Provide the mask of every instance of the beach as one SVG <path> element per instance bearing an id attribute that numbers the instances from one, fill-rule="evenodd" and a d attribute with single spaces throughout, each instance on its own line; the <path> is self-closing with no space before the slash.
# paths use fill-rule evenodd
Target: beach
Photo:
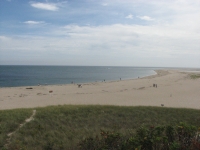
<path id="1" fill-rule="evenodd" d="M 87 83 L 83 83 L 79 88 L 77 84 L 52 85 L 12 87 L 0 88 L 0 110 L 22 108 L 27 108 L 42 107 L 54 105 L 107 105 L 130 106 L 151 106 L 166 107 L 183 108 L 187 108 L 200 109 L 200 78 L 195 79 L 191 79 L 190 74 L 200 74 L 200 71 L 194 72 L 190 72 L 178 70 L 156 70 L 157 74 L 150 76 L 136 79 L 112 81 L 99 82 Z"/>

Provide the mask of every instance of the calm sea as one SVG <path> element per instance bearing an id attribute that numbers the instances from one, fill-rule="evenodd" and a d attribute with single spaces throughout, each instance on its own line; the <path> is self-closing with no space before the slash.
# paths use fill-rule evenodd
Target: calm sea
<path id="1" fill-rule="evenodd" d="M 0 87 L 5 87 L 28 86 L 34 86 L 39 84 L 42 85 L 66 84 L 71 84 L 71 82 L 78 83 L 95 82 L 99 82 L 104 81 L 102 80 L 109 81 L 120 80 L 120 77 L 122 80 L 127 79 L 132 79 L 151 75 L 156 74 L 154 70 L 156 68 L 140 67 L 111 67 L 105 66 L 107 67 L 83 66 L 0 66 Z"/>

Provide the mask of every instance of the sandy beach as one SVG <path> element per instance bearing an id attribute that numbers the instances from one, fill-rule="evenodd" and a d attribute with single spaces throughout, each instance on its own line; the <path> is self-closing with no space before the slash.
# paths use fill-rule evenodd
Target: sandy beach
<path id="1" fill-rule="evenodd" d="M 177 70 L 157 70 L 157 75 L 149 76 L 147 77 L 129 80 L 99 82 L 89 83 L 82 84 L 82 87 L 78 87 L 77 84 L 58 85 L 36 86 L 22 87 L 0 88 L 0 110 L 20 108 L 26 108 L 43 107 L 53 105 L 61 105 L 65 104 L 70 105 L 108 105 L 131 106 L 151 106 L 168 107 L 189 108 L 200 109 L 200 78 L 196 79 L 191 79 L 190 76 L 192 74 L 200 74 L 200 72 L 189 72 Z M 153 87 L 153 83 L 157 85 L 157 87 Z"/>

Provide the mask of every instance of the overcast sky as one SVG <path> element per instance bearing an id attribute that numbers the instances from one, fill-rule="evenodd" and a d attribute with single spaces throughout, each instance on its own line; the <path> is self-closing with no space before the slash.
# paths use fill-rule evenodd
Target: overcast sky
<path id="1" fill-rule="evenodd" d="M 75 65 L 98 66 L 143 66 L 166 67 L 200 67 L 200 0 L 37 0 L 33 1 L 25 0 L 0 0 L 0 65 Z"/>

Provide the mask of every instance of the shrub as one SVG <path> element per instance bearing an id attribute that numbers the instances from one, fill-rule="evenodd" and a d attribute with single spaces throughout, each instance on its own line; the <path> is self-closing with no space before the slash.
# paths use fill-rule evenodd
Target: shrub
<path id="1" fill-rule="evenodd" d="M 82 150 L 199 150 L 200 148 L 200 134 L 195 126 L 190 125 L 183 123 L 181 123 L 177 126 L 159 126 L 155 127 L 153 126 L 146 128 L 148 127 L 143 127 L 143 126 L 138 129 L 135 134 L 128 137 L 124 135 L 120 134 L 116 132 L 106 131 L 101 130 L 100 137 L 97 135 L 95 138 L 89 137 L 79 142 L 79 149 Z"/>

